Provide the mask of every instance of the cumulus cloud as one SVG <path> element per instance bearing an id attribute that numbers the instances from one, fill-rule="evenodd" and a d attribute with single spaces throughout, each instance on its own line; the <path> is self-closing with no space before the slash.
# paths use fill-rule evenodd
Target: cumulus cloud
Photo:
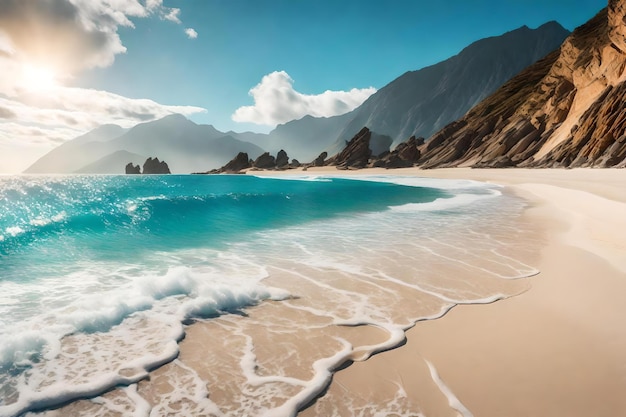
<path id="1" fill-rule="evenodd" d="M 73 72 L 84 68 L 105 67 L 112 64 L 117 54 L 127 52 L 118 35 L 118 27 L 134 27 L 132 19 L 157 15 L 164 19 L 179 23 L 180 9 L 164 7 L 161 0 L 148 0 L 145 5 L 137 0 L 1 0 L 0 5 L 0 51 L 11 55 L 14 59 L 51 66 L 58 70 Z"/>
<path id="2" fill-rule="evenodd" d="M 0 96 L 0 151 L 0 172 L 14 172 L 23 170 L 38 157 L 62 143 L 104 124 L 117 124 L 123 127 L 131 127 L 141 122 L 153 120 L 175 113 L 189 115 L 205 111 L 205 109 L 192 106 L 177 106 L 163 105 L 148 99 L 132 99 L 108 92 L 89 89 L 57 87 L 46 101 L 25 95 L 14 98 L 4 98 Z"/>
<path id="3" fill-rule="evenodd" d="M 102 124 L 113 123 L 126 127 L 175 113 L 186 115 L 206 111 L 200 107 L 163 105 L 147 99 L 131 99 L 104 91 L 65 87 L 48 82 L 36 89 L 31 84 L 37 81 L 26 76 L 28 68 L 48 70 L 55 75 L 58 81 L 89 68 L 110 66 L 114 61 L 116 55 L 127 52 L 117 32 L 120 27 L 134 27 L 133 19 L 154 17 L 180 24 L 180 9 L 165 7 L 162 0 L 0 0 L 0 73 L 5 75 L 0 78 L 0 172 L 9 172 L 24 169 L 37 157 L 63 142 L 76 137 Z"/>
<path id="4" fill-rule="evenodd" d="M 192 28 L 187 28 L 186 27 L 185 32 L 189 39 L 195 39 L 199 36 L 198 35 L 197 31 Z"/>
<path id="5" fill-rule="evenodd" d="M 240 107 L 232 114 L 232 119 L 237 122 L 245 122 L 273 126 L 301 118 L 306 115 L 318 117 L 328 117 L 347 113 L 360 105 L 377 90 L 372 87 L 361 89 L 354 88 L 349 91 L 326 91 L 317 95 L 308 95 L 300 93 L 293 88 L 293 79 L 284 71 L 275 71 L 263 77 L 260 83 L 251 89 L 248 93 L 254 98 L 254 105 Z"/>
<path id="6" fill-rule="evenodd" d="M 181 22 L 180 18 L 179 17 L 181 10 L 177 8 L 173 8 L 168 11 L 168 12 L 163 14 L 163 18 L 166 20 L 172 21 L 172 22 L 180 24 Z"/>

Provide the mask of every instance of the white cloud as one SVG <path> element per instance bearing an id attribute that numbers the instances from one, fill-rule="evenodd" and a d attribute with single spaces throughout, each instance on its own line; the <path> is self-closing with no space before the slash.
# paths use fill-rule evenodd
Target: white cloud
<path id="1" fill-rule="evenodd" d="M 134 27 L 132 19 L 155 17 L 180 24 L 180 9 L 164 7 L 163 0 L 0 0 L 0 74 L 11 74 L 0 78 L 0 173 L 25 169 L 35 159 L 59 144 L 82 134 L 102 124 L 113 123 L 126 127 L 175 113 L 188 115 L 205 111 L 200 107 L 163 105 L 147 99 L 131 99 L 104 91 L 48 85 L 45 92 L 29 89 L 37 80 L 27 78 L 25 69 L 30 67 L 54 74 L 59 82 L 84 69 L 111 66 L 117 54 L 127 52 L 117 32 L 120 27 Z"/>
<path id="2" fill-rule="evenodd" d="M 300 93 L 293 88 L 293 79 L 284 71 L 275 71 L 263 77 L 260 83 L 248 91 L 254 100 L 254 106 L 244 106 L 237 109 L 231 117 L 235 122 L 249 122 L 257 124 L 272 126 L 301 118 L 306 115 L 318 117 L 328 117 L 347 113 L 360 105 L 377 90 L 372 87 L 361 89 L 354 88 L 349 91 L 326 91 L 317 95 L 308 95 Z"/>
<path id="3" fill-rule="evenodd" d="M 192 28 L 187 28 L 186 27 L 185 32 L 189 39 L 195 39 L 199 36 L 198 35 L 197 31 Z"/>
<path id="4" fill-rule="evenodd" d="M 111 66 L 117 54 L 127 52 L 118 35 L 118 27 L 134 27 L 132 18 L 145 18 L 151 15 L 156 15 L 179 24 L 180 9 L 164 7 L 161 0 L 149 0 L 144 4 L 136 0 L 1 0 L 0 8 L 0 52 L 10 50 L 12 59 L 54 67 L 57 71 L 70 73 L 87 68 Z"/>
<path id="5" fill-rule="evenodd" d="M 56 87 L 47 100 L 25 94 L 11 98 L 0 98 L 0 172 L 16 172 L 25 169 L 37 158 L 62 143 L 85 133 L 100 125 L 111 123 L 126 127 L 131 127 L 141 122 L 153 120 L 175 113 L 189 115 L 205 111 L 205 109 L 192 106 L 177 106 L 163 105 L 148 99 L 131 99 L 108 92 L 89 89 Z"/>
<path id="6" fill-rule="evenodd" d="M 170 8 L 168 12 L 163 14 L 163 18 L 166 20 L 172 21 L 172 22 L 180 24 L 181 22 L 180 18 L 179 17 L 181 10 L 177 8 Z"/>

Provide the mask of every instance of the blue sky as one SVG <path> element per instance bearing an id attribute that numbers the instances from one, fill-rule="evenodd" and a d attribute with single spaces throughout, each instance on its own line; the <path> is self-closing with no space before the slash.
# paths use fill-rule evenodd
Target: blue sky
<path id="1" fill-rule="evenodd" d="M 606 6 L 606 0 L 570 0 L 480 1 L 327 0 L 0 0 L 0 70 L 15 74 L 14 83 L 0 80 L 0 172 L 18 171 L 50 149 L 102 123 L 112 122 L 127 126 L 179 111 L 198 123 L 212 124 L 221 130 L 268 132 L 274 125 L 309 114 L 326 116 L 352 108 L 402 73 L 429 65 L 450 57 L 475 40 L 504 33 L 524 25 L 533 28 L 554 19 L 571 31 Z M 272 107 L 286 97 L 296 97 L 293 108 Z M 262 83 L 256 90 L 259 105 L 249 91 Z M 30 31 L 21 30 L 27 18 Z M 198 34 L 193 39 L 186 31 Z"/>
<path id="2" fill-rule="evenodd" d="M 535 27 L 554 19 L 570 30 L 588 20 L 606 4 L 605 0 L 578 0 L 575 7 L 568 1 L 537 0 L 508 2 L 490 0 L 474 1 L 365 1 L 353 0 L 333 1 L 283 0 L 277 1 L 179 0 L 165 3 L 181 9 L 180 17 L 185 26 L 195 28 L 199 35 L 195 40 L 185 39 L 179 27 L 147 20 L 136 22 L 136 29 L 124 29 L 121 34 L 129 53 L 117 57 L 115 66 L 85 74 L 79 81 L 81 85 L 101 88 L 134 98 L 147 97 L 165 103 L 193 105 L 205 108 L 208 112 L 190 117 L 198 122 L 214 124 L 219 129 L 269 131 L 271 127 L 232 122 L 231 115 L 239 106 L 253 104 L 248 92 L 263 76 L 274 71 L 284 71 L 290 75 L 297 91 L 307 94 L 318 94 L 328 90 L 349 90 L 353 88 L 381 87 L 408 70 L 415 70 L 450 57 L 475 40 L 500 34 L 524 25 Z"/>

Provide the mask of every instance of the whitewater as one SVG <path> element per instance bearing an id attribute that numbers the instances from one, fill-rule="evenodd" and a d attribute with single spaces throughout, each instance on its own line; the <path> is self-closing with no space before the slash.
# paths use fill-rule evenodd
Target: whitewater
<path id="1" fill-rule="evenodd" d="M 420 406 L 402 395 L 402 388 L 382 408 L 357 399 L 321 399 L 334 371 L 403 344 L 406 330 L 422 320 L 437 319 L 458 304 L 490 303 L 527 290 L 524 278 L 535 274 L 527 243 L 533 236 L 518 222 L 526 202 L 494 185 L 475 182 L 387 176 L 289 176 L 272 178 L 247 175 L 191 176 L 68 176 L 0 176 L 0 416 L 38 415 L 132 416 L 199 415 L 224 416 L 291 416 L 308 407 L 324 407 L 337 415 L 417 415 Z M 436 370 L 432 369 L 434 382 L 439 384 Z"/>

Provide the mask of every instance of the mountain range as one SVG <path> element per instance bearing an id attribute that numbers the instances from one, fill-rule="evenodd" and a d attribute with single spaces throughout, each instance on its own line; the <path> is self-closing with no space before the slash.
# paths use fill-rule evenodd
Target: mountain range
<path id="1" fill-rule="evenodd" d="M 257 135 L 249 132 L 240 134 L 232 132 L 224 133 L 209 125 L 198 125 L 181 115 L 173 114 L 158 120 L 140 124 L 130 129 L 124 129 L 115 125 L 102 126 L 86 134 L 59 146 L 39 159 L 24 172 L 29 173 L 123 173 L 126 163 L 142 164 L 148 157 L 155 156 L 166 160 L 172 172 L 184 173 L 205 171 L 207 166 L 221 166 L 239 152 L 243 151 L 254 157 L 265 152 L 260 147 L 244 140 Z"/>
<path id="2" fill-rule="evenodd" d="M 626 0 L 610 0 L 608 6 L 571 34 L 559 49 L 525 70 L 475 107 L 462 118 L 448 125 L 423 145 L 419 164 L 426 168 L 453 166 L 498 167 L 518 166 L 523 167 L 626 167 L 626 114 L 623 110 L 626 102 Z"/>
<path id="3" fill-rule="evenodd" d="M 301 161 L 311 161 L 325 149 L 331 156 L 341 151 L 349 139 L 365 125 L 370 128 L 377 153 L 391 148 L 413 135 L 428 137 L 442 126 L 460 117 L 481 100 L 523 69 L 559 46 L 569 33 L 556 22 L 551 22 L 534 29 L 523 27 L 500 36 L 478 40 L 453 57 L 438 64 L 415 71 L 407 72 L 379 90 L 354 111 L 343 115 L 327 118 L 316 118 L 309 116 L 278 126 L 270 134 L 222 132 L 209 125 L 198 125 L 180 115 L 172 115 L 127 129 L 112 125 L 103 126 L 61 145 L 42 157 L 27 169 L 25 173 L 122 173 L 127 163 L 141 164 L 147 157 L 155 156 L 165 160 L 174 173 L 203 172 L 223 165 L 241 151 L 255 159 L 265 151 L 276 153 L 283 148 L 290 156 Z"/>
<path id="4" fill-rule="evenodd" d="M 333 155 L 341 151 L 347 142 L 365 126 L 372 131 L 392 138 L 392 148 L 413 136 L 427 138 L 449 123 L 461 117 L 469 110 L 522 70 L 559 47 L 570 33 L 556 22 L 549 22 L 533 30 L 525 26 L 499 36 L 482 39 L 473 43 L 454 56 L 437 64 L 415 71 L 407 72 L 380 89 L 355 110 L 343 115 L 327 118 L 306 117 L 278 126 L 260 145 L 272 153 L 284 148 L 294 157 L 302 161 L 310 161 L 323 150 Z"/>

